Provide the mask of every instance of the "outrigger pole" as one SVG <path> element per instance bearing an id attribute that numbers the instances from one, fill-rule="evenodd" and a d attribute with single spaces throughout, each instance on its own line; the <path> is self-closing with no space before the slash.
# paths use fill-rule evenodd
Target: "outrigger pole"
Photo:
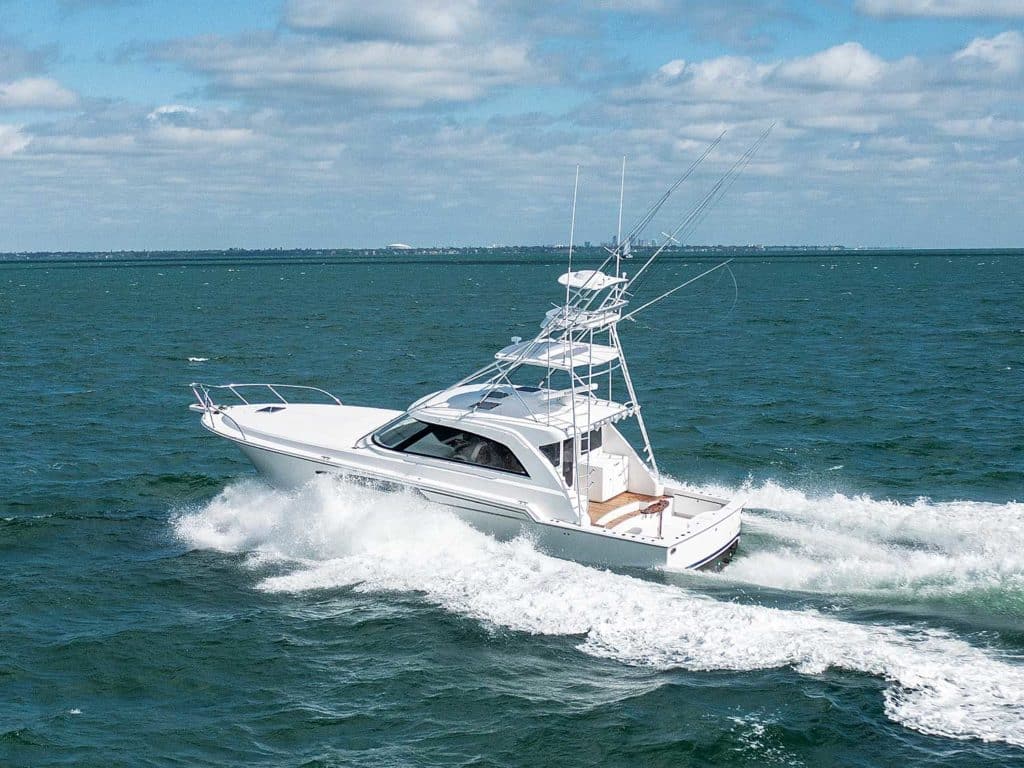
<path id="1" fill-rule="evenodd" d="M 764 131 L 730 167 L 701 200 L 684 218 L 677 227 L 670 232 L 665 234 L 665 240 L 662 244 L 633 276 L 630 280 L 627 289 L 633 286 L 637 280 L 666 248 L 672 242 L 678 243 L 677 237 L 684 229 L 692 227 L 707 211 L 710 207 L 720 199 L 747 165 L 767 138 L 775 124 Z"/>
<path id="2" fill-rule="evenodd" d="M 631 320 L 635 315 L 679 290 L 687 286 L 709 274 L 731 263 L 734 259 L 730 258 L 705 271 L 657 297 L 625 315 L 620 318 L 620 322 L 624 320 Z"/>

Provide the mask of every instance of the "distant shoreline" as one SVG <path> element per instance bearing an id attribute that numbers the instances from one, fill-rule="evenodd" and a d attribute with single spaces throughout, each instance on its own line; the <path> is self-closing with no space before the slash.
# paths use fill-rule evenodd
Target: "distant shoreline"
<path id="1" fill-rule="evenodd" d="M 0 252 L 0 264 L 36 263 L 63 264 L 79 263 L 156 265 L 186 263 L 279 263 L 312 264 L 329 262 L 358 263 L 367 261 L 433 263 L 458 263 L 507 261 L 511 257 L 524 258 L 528 261 L 566 256 L 568 248 L 565 244 L 532 246 L 371 248 L 359 249 L 340 248 L 334 249 L 239 249 L 100 251 Z M 1024 248 L 960 248 L 938 249 L 894 248 L 852 248 L 841 246 L 809 246 L 715 245 L 711 246 L 679 246 L 668 248 L 664 256 L 667 260 L 686 259 L 699 260 L 726 257 L 795 257 L 824 256 L 844 258 L 877 255 L 915 255 L 920 257 L 987 255 L 1024 256 Z M 574 257 L 584 261 L 603 259 L 608 253 L 602 246 L 574 247 Z M 633 248 L 633 262 L 654 250 L 650 246 Z"/>

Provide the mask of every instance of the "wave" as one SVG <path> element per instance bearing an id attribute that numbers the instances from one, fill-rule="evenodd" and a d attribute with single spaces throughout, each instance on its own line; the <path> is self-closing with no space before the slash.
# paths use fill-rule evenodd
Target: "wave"
<path id="1" fill-rule="evenodd" d="M 834 593 L 875 591 L 924 598 L 967 594 L 1000 595 L 1006 608 L 1024 612 L 1024 502 L 993 503 L 964 500 L 937 502 L 923 496 L 911 503 L 832 493 L 817 496 L 769 482 L 743 488 L 702 487 L 700 491 L 731 496 L 745 494 L 749 513 L 744 520 L 744 533 L 766 538 L 768 543 L 745 547 L 722 576 L 776 588 Z"/>
<path id="2" fill-rule="evenodd" d="M 178 515 L 173 523 L 178 537 L 190 547 L 250 553 L 257 566 L 275 563 L 285 572 L 260 580 L 260 590 L 285 593 L 346 587 L 363 592 L 414 592 L 445 610 L 498 627 L 532 634 L 581 637 L 580 652 L 625 663 L 667 669 L 744 671 L 788 667 L 808 676 L 835 669 L 872 674 L 888 681 L 884 705 L 889 718 L 924 733 L 1024 745 L 1024 667 L 994 651 L 978 648 L 942 630 L 860 624 L 809 610 L 791 610 L 723 602 L 676 586 L 656 583 L 545 556 L 523 539 L 501 543 L 464 525 L 454 515 L 409 496 L 384 495 L 323 480 L 289 494 L 252 481 L 231 485 L 206 505 Z"/>

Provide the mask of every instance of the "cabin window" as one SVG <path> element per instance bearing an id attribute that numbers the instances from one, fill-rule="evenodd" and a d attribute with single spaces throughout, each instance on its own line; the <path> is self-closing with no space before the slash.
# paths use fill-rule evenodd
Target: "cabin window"
<path id="1" fill-rule="evenodd" d="M 426 425 L 414 419 L 406 417 L 391 423 L 373 434 L 373 441 L 384 448 L 395 449 L 404 442 L 424 431 Z"/>
<path id="2" fill-rule="evenodd" d="M 507 446 L 485 437 L 446 426 L 429 424 L 406 418 L 385 427 L 374 434 L 373 439 L 379 445 L 393 450 L 523 475 L 529 475 L 521 463 Z"/>
<path id="3" fill-rule="evenodd" d="M 581 453 L 586 453 L 600 448 L 602 444 L 602 430 L 599 428 L 588 433 L 580 435 L 580 447 Z"/>
<path id="4" fill-rule="evenodd" d="M 572 440 L 568 439 L 560 443 L 554 443 L 540 446 L 541 453 L 557 468 L 561 468 L 563 478 L 567 486 L 572 487 L 574 478 L 574 449 Z"/>
<path id="5" fill-rule="evenodd" d="M 554 443 L 540 446 L 540 451 L 556 468 L 560 466 L 561 443 Z"/>

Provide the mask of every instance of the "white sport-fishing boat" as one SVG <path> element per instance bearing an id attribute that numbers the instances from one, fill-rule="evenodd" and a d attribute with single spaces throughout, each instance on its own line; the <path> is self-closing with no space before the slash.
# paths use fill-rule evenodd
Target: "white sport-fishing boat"
<path id="1" fill-rule="evenodd" d="M 690 490 L 660 474 L 618 334 L 619 324 L 673 292 L 728 263 L 723 262 L 632 311 L 628 309 L 636 281 L 681 231 L 697 219 L 692 211 L 630 279 L 621 269 L 631 241 L 695 166 L 696 162 L 615 248 L 598 270 L 573 270 L 570 244 L 569 270 L 558 278 L 565 302 L 547 312 L 538 334 L 529 341 L 514 337 L 487 366 L 444 389 L 421 398 L 403 411 L 345 404 L 324 389 L 267 384 L 192 385 L 204 428 L 237 444 L 261 473 L 280 485 L 297 486 L 323 474 L 384 491 L 405 492 L 451 508 L 469 524 L 499 538 L 527 535 L 545 552 L 568 559 L 613 566 L 680 569 L 705 567 L 728 559 L 739 545 L 742 500 L 717 498 Z M 701 212 L 721 194 L 721 180 L 695 210 Z M 633 443 L 622 431 L 631 424 L 638 437 Z M 295 402 L 312 394 L 327 402 Z"/>

